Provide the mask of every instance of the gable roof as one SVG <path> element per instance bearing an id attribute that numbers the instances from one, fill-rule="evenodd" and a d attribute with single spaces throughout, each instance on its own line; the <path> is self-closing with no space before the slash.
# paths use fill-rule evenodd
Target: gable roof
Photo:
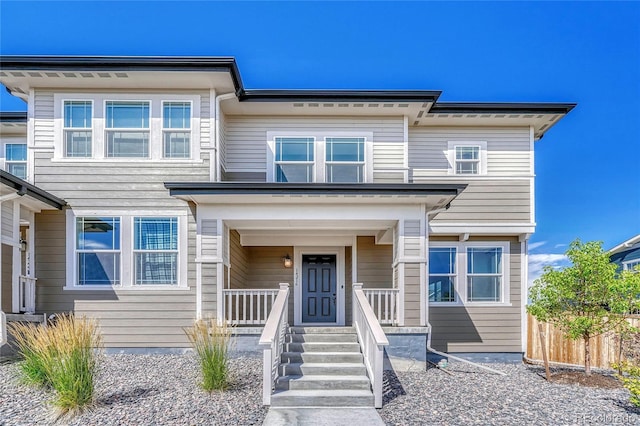
<path id="1" fill-rule="evenodd" d="M 634 247 L 635 245 L 640 244 L 640 234 L 637 235 L 631 238 L 616 246 L 609 250 L 609 253 L 614 254 L 628 250 Z"/>

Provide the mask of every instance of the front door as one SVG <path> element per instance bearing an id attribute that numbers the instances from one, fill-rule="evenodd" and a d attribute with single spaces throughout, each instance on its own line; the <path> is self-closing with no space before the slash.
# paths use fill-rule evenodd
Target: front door
<path id="1" fill-rule="evenodd" d="M 302 319 L 303 323 L 336 323 L 336 296 L 337 286 L 336 281 L 337 277 L 336 270 L 336 255 L 302 255 Z"/>

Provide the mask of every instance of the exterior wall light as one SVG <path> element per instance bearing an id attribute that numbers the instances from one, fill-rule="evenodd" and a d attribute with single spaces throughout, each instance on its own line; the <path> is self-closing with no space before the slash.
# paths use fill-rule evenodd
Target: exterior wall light
<path id="1" fill-rule="evenodd" d="M 293 265 L 293 261 L 289 255 L 290 254 L 287 254 L 281 259 L 285 268 L 291 268 Z"/>

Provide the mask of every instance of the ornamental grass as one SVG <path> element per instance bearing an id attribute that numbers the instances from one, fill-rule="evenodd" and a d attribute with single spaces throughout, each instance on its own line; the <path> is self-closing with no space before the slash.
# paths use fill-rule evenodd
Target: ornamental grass
<path id="1" fill-rule="evenodd" d="M 220 324 L 214 319 L 208 320 L 197 320 L 191 328 L 184 329 L 198 358 L 202 375 L 202 380 L 201 387 L 208 392 L 227 389 L 228 383 L 228 363 L 231 346 L 232 328 L 225 323 Z"/>

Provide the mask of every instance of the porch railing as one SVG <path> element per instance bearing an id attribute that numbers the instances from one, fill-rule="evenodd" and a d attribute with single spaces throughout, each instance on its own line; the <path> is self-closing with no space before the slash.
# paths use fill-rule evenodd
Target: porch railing
<path id="1" fill-rule="evenodd" d="M 278 369 L 280 362 L 280 358 L 283 350 L 288 323 L 288 309 L 289 287 L 289 283 L 280 283 L 280 288 L 277 292 L 276 298 L 263 330 L 262 334 L 259 341 L 259 346 L 263 348 L 263 405 L 270 405 L 271 397 L 275 381 L 278 375 Z"/>
<path id="2" fill-rule="evenodd" d="M 19 278 L 19 311 L 22 312 L 32 313 L 35 312 L 35 295 L 36 278 L 21 275 Z"/>
<path id="3" fill-rule="evenodd" d="M 359 342 L 364 358 L 364 362 L 370 379 L 372 383 L 375 407 L 382 408 L 383 372 L 383 361 L 384 347 L 389 345 L 389 342 L 367 299 L 360 283 L 353 283 L 353 324 L 356 330 Z"/>
<path id="4" fill-rule="evenodd" d="M 399 289 L 366 288 L 368 289 L 362 289 L 380 324 L 387 325 L 397 325 L 399 322 L 398 306 L 399 294 Z"/>
<path id="5" fill-rule="evenodd" d="M 223 289 L 225 319 L 228 324 L 239 325 L 261 325 L 265 324 L 274 304 L 279 291 L 278 289 Z"/>

